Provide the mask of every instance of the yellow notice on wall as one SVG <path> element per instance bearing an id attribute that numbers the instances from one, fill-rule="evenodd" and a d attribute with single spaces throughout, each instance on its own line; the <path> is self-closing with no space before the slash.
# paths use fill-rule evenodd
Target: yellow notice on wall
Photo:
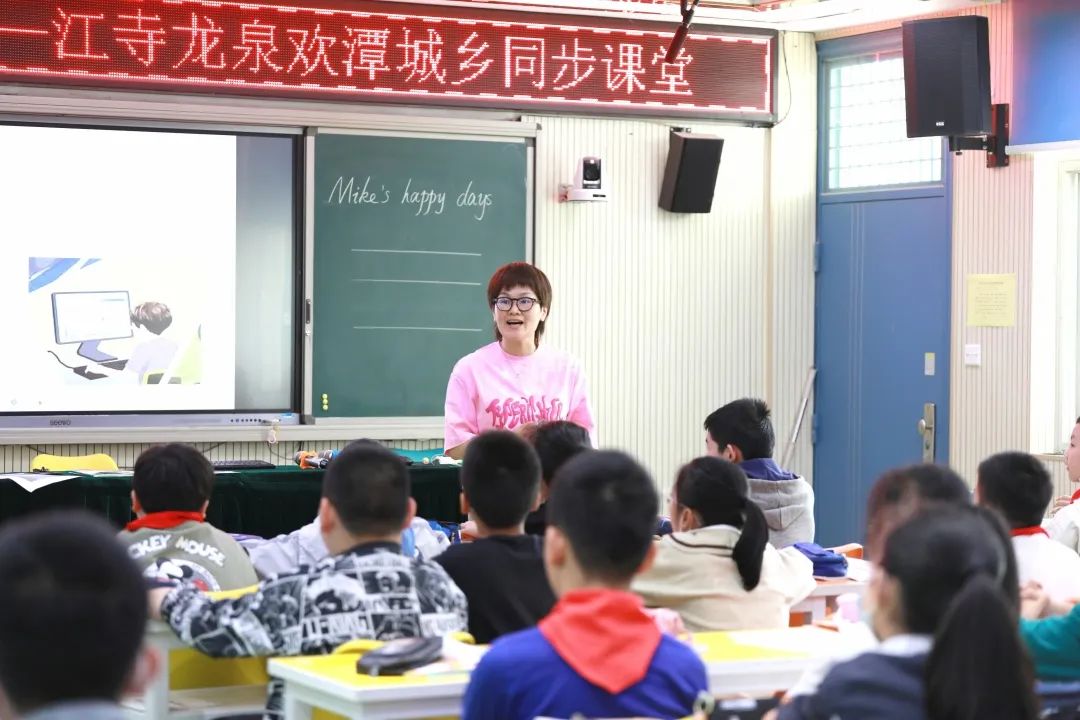
<path id="1" fill-rule="evenodd" d="M 1016 323 L 1016 274 L 972 274 L 967 276 L 967 327 L 1013 327 Z"/>

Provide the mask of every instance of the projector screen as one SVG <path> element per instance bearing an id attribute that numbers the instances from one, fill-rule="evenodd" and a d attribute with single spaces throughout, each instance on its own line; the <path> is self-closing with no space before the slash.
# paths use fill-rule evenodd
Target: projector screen
<path id="1" fill-rule="evenodd" d="M 8 339 L 0 382 L 0 412 L 8 414 L 288 411 L 294 406 L 296 302 L 295 141 L 294 137 L 11 125 L 0 125 L 0 297 L 6 312 L 0 316 L 1 335 Z"/>

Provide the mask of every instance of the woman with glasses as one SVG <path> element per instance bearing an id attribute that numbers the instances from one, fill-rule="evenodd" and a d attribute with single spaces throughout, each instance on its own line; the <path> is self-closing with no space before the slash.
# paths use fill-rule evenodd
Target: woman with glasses
<path id="1" fill-rule="evenodd" d="M 551 304 L 552 294 L 550 282 L 543 272 L 528 263 L 516 262 L 502 266 L 494 274 L 488 284 L 488 304 L 493 316 L 495 341 L 460 359 L 455 366 L 449 380 L 445 403 L 445 453 L 460 460 L 468 442 L 481 432 L 491 429 L 517 430 L 532 423 L 568 419 L 593 433 L 594 424 L 588 400 L 585 376 L 579 363 L 572 356 L 540 343 Z"/>

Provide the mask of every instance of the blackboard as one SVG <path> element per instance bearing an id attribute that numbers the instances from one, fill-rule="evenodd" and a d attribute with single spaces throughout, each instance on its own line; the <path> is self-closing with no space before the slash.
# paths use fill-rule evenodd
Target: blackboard
<path id="1" fill-rule="evenodd" d="M 314 243 L 311 407 L 314 417 L 427 417 L 443 415 L 445 388 L 453 365 L 459 358 L 494 339 L 485 288 L 492 272 L 504 263 L 525 259 L 528 221 L 527 150 L 525 142 L 334 134 L 319 133 L 314 139 Z"/>

